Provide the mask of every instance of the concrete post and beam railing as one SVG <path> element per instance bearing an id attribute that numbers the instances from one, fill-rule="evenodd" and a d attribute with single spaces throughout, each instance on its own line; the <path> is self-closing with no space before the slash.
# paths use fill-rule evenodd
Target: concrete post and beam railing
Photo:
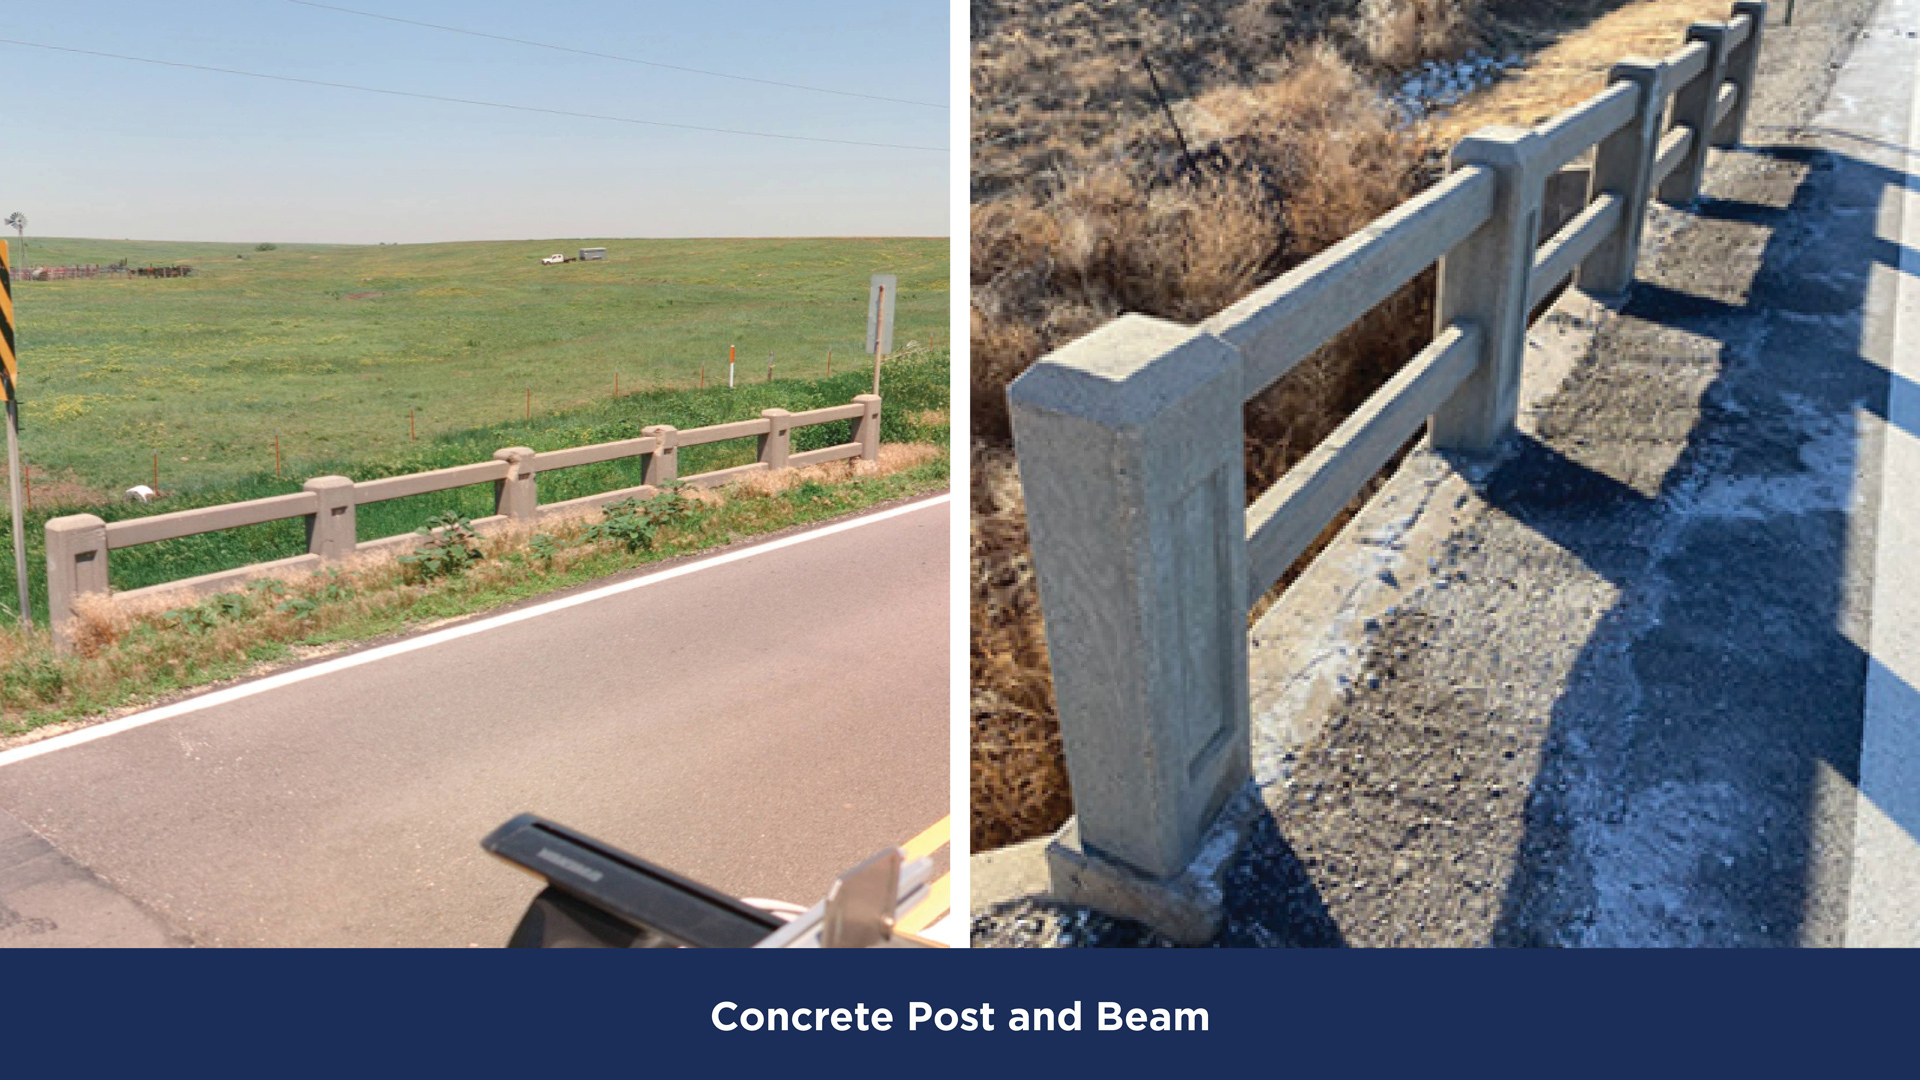
<path id="1" fill-rule="evenodd" d="M 1181 941 L 1207 941 L 1221 920 L 1220 875 L 1258 806 L 1250 782 L 1247 612 L 1423 425 L 1434 448 L 1468 455 L 1490 451 L 1514 429 L 1529 314 L 1570 279 L 1592 295 L 1620 295 L 1631 283 L 1650 199 L 1684 206 L 1699 195 L 1707 147 L 1738 143 L 1757 71 L 1766 4 L 1736 3 L 1729 23 L 1693 25 L 1686 46 L 1664 59 L 1622 61 L 1602 92 L 1533 129 L 1487 128 L 1456 145 L 1447 178 L 1350 237 L 1195 327 L 1129 314 L 1039 360 L 1008 389 L 1075 817 L 1046 848 L 1054 894 L 1144 921 Z M 1250 507 L 1244 493 L 1243 406 L 1377 305 L 1437 263 L 1436 330 L 1431 344 Z M 1592 153 L 1585 204 L 1542 241 L 1542 200 L 1556 173 Z"/>
<path id="2" fill-rule="evenodd" d="M 567 515 L 629 498 L 649 498 L 670 482 L 710 488 L 757 473 L 855 458 L 873 461 L 878 457 L 881 399 L 864 393 L 848 404 L 794 413 L 781 409 L 764 410 L 761 418 L 686 430 L 663 425 L 646 427 L 639 438 L 543 452 L 517 446 L 496 451 L 492 461 L 360 482 L 335 475 L 306 480 L 303 492 L 112 522 L 87 513 L 56 518 L 46 522 L 49 615 L 57 647 L 67 648 L 75 597 L 100 592 L 123 602 L 185 603 L 256 579 L 309 573 L 357 554 L 407 552 L 419 541 L 415 534 L 358 542 L 356 508 L 367 504 L 493 482 L 496 514 L 472 522 L 482 534 L 512 525 Z M 293 518 L 306 519 L 307 554 L 111 594 L 108 571 L 111 550 Z M 538 501 L 539 473 L 634 457 L 646 457 L 641 485 L 549 504 Z M 678 450 L 738 438 L 756 438 L 759 452 L 755 463 L 683 477 L 678 476 Z M 798 453 L 790 451 L 794 429 L 841 420 L 851 422 L 851 442 Z"/>

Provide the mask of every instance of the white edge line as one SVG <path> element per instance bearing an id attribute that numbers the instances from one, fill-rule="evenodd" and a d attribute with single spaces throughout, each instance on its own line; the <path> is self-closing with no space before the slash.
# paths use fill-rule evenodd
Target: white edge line
<path id="1" fill-rule="evenodd" d="M 1912 721 L 1888 695 L 1901 678 L 1890 663 L 1911 660 L 1910 628 L 1888 626 L 1903 610 L 1887 579 L 1902 547 L 1911 543 L 1896 505 L 1898 472 L 1906 457 L 1901 441 L 1920 439 L 1920 403 L 1902 384 L 1920 303 L 1920 260 L 1912 241 L 1920 235 L 1920 191 L 1910 173 L 1894 197 L 1901 201 L 1900 254 L 1893 273 L 1892 320 L 1879 516 L 1870 607 L 1872 618 L 1867 644 L 1868 667 L 1863 709 L 1856 811 L 1844 943 L 1847 947 L 1920 946 L 1920 901 L 1914 893 L 1920 881 L 1910 823 L 1890 818 L 1878 803 L 1893 802 L 1896 813 L 1914 806 L 1913 777 L 1902 774 L 1920 751 Z M 1908 149 L 1920 144 L 1920 69 L 1915 69 L 1908 125 Z M 1884 25 L 1887 8 L 1878 12 L 1874 28 Z M 1920 65 L 1920 50 L 1912 58 Z"/>
<path id="2" fill-rule="evenodd" d="M 721 566 L 949 503 L 953 497 L 951 493 L 800 533 L 495 616 L 485 618 L 216 691 L 0 752 L 0 768 L 171 718 L 222 705 L 315 678 L 397 656 Z"/>

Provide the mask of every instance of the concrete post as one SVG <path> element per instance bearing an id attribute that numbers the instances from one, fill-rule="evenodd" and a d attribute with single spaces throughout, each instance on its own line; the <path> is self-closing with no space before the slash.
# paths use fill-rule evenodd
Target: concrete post
<path id="1" fill-rule="evenodd" d="M 1657 196 L 1668 205 L 1687 205 L 1698 197 L 1702 186 L 1709 142 L 1713 138 L 1714 116 L 1719 88 L 1725 77 L 1727 28 L 1724 24 L 1696 23 L 1689 28 L 1687 40 L 1704 42 L 1710 50 L 1705 70 L 1691 82 L 1676 88 L 1672 110 L 1673 126 L 1688 128 L 1694 133 L 1687 154 L 1662 183 Z"/>
<path id="2" fill-rule="evenodd" d="M 660 439 L 659 448 L 647 456 L 642 483 L 658 487 L 677 480 L 677 428 L 670 425 L 656 425 L 643 428 L 642 435 Z"/>
<path id="3" fill-rule="evenodd" d="M 1500 188 L 1489 220 L 1441 260 L 1436 322 L 1441 329 L 1454 322 L 1473 323 L 1481 329 L 1484 353 L 1473 375 L 1435 412 L 1430 425 L 1431 443 L 1438 449 L 1474 453 L 1489 451 L 1512 430 L 1517 414 L 1528 315 L 1527 296 L 1545 180 L 1539 137 L 1529 131 L 1493 126 L 1461 140 L 1452 153 L 1451 169 L 1479 166 L 1493 170 Z"/>
<path id="4" fill-rule="evenodd" d="M 320 556 L 326 562 L 340 561 L 355 553 L 357 540 L 356 508 L 353 483 L 349 478 L 338 476 L 326 476 L 309 479 L 303 486 L 304 490 L 317 495 L 320 503 L 318 511 L 307 519 L 306 526 L 309 553 Z"/>
<path id="5" fill-rule="evenodd" d="M 862 444 L 861 459 L 870 462 L 877 461 L 880 442 L 881 418 L 881 397 L 871 394 L 859 394 L 852 399 L 854 403 L 865 404 L 866 412 L 853 420 L 853 441 Z"/>
<path id="6" fill-rule="evenodd" d="M 533 468 L 534 450 L 523 447 L 512 447 L 499 450 L 493 455 L 495 459 L 509 462 L 509 472 L 506 478 L 495 483 L 496 499 L 496 514 L 504 515 L 515 521 L 533 521 L 537 516 L 538 500 L 536 478 Z"/>
<path id="7" fill-rule="evenodd" d="M 1738 88 L 1739 96 L 1727 118 L 1716 131 L 1713 145 L 1722 148 L 1737 146 L 1742 140 L 1755 86 L 1761 52 L 1763 31 L 1766 24 L 1768 4 L 1759 0 L 1743 0 L 1732 5 L 1735 18 L 1744 15 L 1751 19 L 1751 28 L 1745 40 L 1737 48 L 1730 50 L 1727 60 L 1726 80 Z"/>
<path id="8" fill-rule="evenodd" d="M 1612 297 L 1624 294 L 1633 280 L 1651 192 L 1651 177 L 1665 120 L 1667 64 L 1634 57 L 1613 65 L 1609 81 L 1634 83 L 1640 94 L 1635 119 L 1598 145 L 1590 182 L 1588 203 L 1608 193 L 1622 200 L 1623 216 L 1620 230 L 1596 247 L 1577 271 L 1577 287 L 1592 295 Z"/>
<path id="9" fill-rule="evenodd" d="M 109 593 L 107 540 L 105 522 L 94 514 L 79 514 L 50 519 L 45 526 L 49 620 L 56 650 L 70 652 L 72 645 L 70 625 L 74 600 L 84 593 Z"/>
<path id="10" fill-rule="evenodd" d="M 762 410 L 762 417 L 770 421 L 771 426 L 768 434 L 758 437 L 758 460 L 767 465 L 770 471 L 787 469 L 791 445 L 791 428 L 790 411 L 783 409 L 774 408 Z"/>
<path id="11" fill-rule="evenodd" d="M 1128 314 L 1037 362 L 1008 388 L 1065 754 L 1077 815 L 1048 850 L 1055 894 L 1142 920 L 1185 941 L 1207 941 L 1220 925 L 1218 885 L 1192 880 L 1192 869 L 1222 811 L 1250 779 L 1242 424 L 1242 364 L 1238 352 L 1218 338 L 1156 318 Z"/>

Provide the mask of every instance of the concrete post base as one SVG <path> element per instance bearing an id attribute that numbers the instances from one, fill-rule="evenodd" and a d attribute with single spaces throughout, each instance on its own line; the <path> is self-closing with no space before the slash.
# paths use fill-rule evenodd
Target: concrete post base
<path id="1" fill-rule="evenodd" d="M 1223 928 L 1225 915 L 1223 881 L 1226 870 L 1252 829 L 1263 806 L 1251 784 L 1228 802 L 1205 835 L 1193 860 L 1178 875 L 1163 879 L 1149 878 L 1082 845 L 1077 817 L 1068 821 L 1047 846 L 1046 855 L 1053 897 L 1140 922 L 1180 945 L 1199 946 L 1212 942 Z"/>

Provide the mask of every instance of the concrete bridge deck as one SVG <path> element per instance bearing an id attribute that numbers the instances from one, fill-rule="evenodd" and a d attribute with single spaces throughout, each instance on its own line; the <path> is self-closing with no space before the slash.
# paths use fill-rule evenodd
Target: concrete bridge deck
<path id="1" fill-rule="evenodd" d="M 1687 211 L 1658 211 L 1633 294 L 1617 311 L 1571 295 L 1534 332 L 1523 429 L 1495 462 L 1450 462 L 1416 452 L 1386 490 L 1253 631 L 1254 753 L 1268 813 L 1229 875 L 1226 945 L 1814 945 L 1920 943 L 1920 749 L 1920 368 L 1920 109 L 1915 102 L 1920 0 L 1801 2 L 1795 25 L 1771 27 L 1746 147 L 1713 157 L 1705 199 Z M 976 941 L 999 944 L 1128 944 L 1151 940 L 1136 927 L 1026 899 L 976 915 Z"/>

